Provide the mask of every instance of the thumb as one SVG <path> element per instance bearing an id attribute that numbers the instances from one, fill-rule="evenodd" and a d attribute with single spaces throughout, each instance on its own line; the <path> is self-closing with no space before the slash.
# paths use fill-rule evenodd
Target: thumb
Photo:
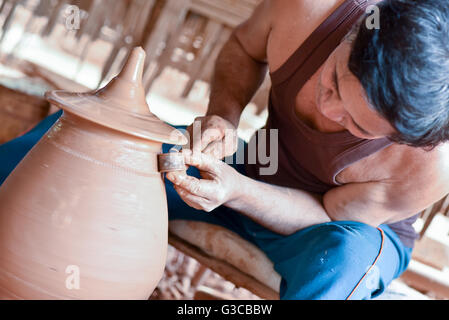
<path id="1" fill-rule="evenodd" d="M 203 153 L 194 153 L 190 150 L 182 150 L 185 158 L 185 164 L 191 166 L 198 168 L 199 170 L 208 172 L 214 174 L 218 172 L 218 168 L 223 163 L 210 155 Z"/>

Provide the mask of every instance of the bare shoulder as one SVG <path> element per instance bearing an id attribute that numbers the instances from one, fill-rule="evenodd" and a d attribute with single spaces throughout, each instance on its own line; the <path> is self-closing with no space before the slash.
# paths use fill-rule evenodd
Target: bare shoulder
<path id="1" fill-rule="evenodd" d="M 386 151 L 384 155 L 390 177 L 383 184 L 389 199 L 390 205 L 394 208 L 410 208 L 423 210 L 441 199 L 449 193 L 449 144 L 447 143 L 439 146 L 430 151 L 406 146 L 394 146 L 389 150 Z M 390 154 L 390 161 L 388 158 Z"/>
<path id="2" fill-rule="evenodd" d="M 268 43 L 267 52 L 267 56 L 271 71 L 278 69 L 295 51 L 319 25 L 339 7 L 345 0 L 270 0 L 271 16 L 272 22 L 271 31 Z"/>
<path id="3" fill-rule="evenodd" d="M 426 150 L 403 145 L 393 145 L 379 153 L 375 165 L 373 161 L 371 165 L 382 166 L 384 171 L 385 177 L 381 179 L 391 196 L 399 201 L 408 201 L 418 203 L 422 203 L 424 208 L 436 202 L 449 193 L 449 143 L 445 143 L 431 150 Z"/>
<path id="4" fill-rule="evenodd" d="M 344 184 L 360 184 L 369 183 L 377 187 L 382 200 L 390 209 L 397 211 L 403 211 L 408 214 L 419 212 L 441 199 L 449 193 L 449 143 L 445 143 L 429 151 L 419 148 L 395 144 L 356 163 L 344 170 L 337 179 Z"/>
<path id="5" fill-rule="evenodd" d="M 297 23 L 307 24 L 308 22 L 317 23 L 321 22 L 342 4 L 346 0 L 265 0 L 264 3 L 272 10 L 272 14 L 276 21 L 274 21 L 277 25 L 286 24 L 290 24 L 293 20 Z M 316 19 L 319 21 L 314 21 Z"/>
<path id="6" fill-rule="evenodd" d="M 449 193 L 449 143 L 444 143 L 430 151 L 419 148 L 415 148 L 404 145 L 394 144 L 389 147 L 355 163 L 346 169 L 337 177 L 339 182 L 344 184 L 349 183 L 360 183 L 378 181 L 388 182 L 398 188 L 403 189 L 416 189 L 420 188 L 431 189 L 438 187 Z"/>
<path id="7" fill-rule="evenodd" d="M 426 150 L 422 148 L 416 148 L 404 145 L 395 144 L 379 153 L 379 157 L 389 170 L 389 179 L 394 180 L 403 180 L 406 178 L 415 179 L 421 177 L 426 178 L 426 180 L 430 180 L 430 178 L 436 178 L 447 181 L 449 180 L 449 143 L 444 143 L 431 150 Z"/>
<path id="8" fill-rule="evenodd" d="M 318 26 L 342 4 L 345 0 L 263 0 L 256 8 L 251 17 L 236 28 L 235 35 L 238 40 L 249 56 L 257 61 L 269 63 L 270 71 L 273 71 L 281 66 L 296 50 Z"/>

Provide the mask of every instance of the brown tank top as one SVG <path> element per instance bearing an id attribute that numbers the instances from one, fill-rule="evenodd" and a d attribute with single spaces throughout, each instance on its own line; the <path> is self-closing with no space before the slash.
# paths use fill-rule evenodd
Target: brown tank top
<path id="1" fill-rule="evenodd" d="M 379 0 L 347 0 L 320 25 L 280 68 L 270 74 L 272 82 L 269 103 L 269 115 L 265 128 L 267 132 L 267 150 L 270 150 L 269 145 L 270 129 L 277 129 L 278 139 L 278 171 L 273 175 L 260 175 L 259 168 L 267 167 L 259 163 L 246 165 L 247 175 L 255 179 L 280 186 L 300 189 L 315 193 L 323 194 L 333 188 L 340 186 L 336 179 L 337 175 L 351 165 L 393 144 L 387 139 L 366 140 L 354 136 L 348 131 L 332 133 L 324 133 L 311 128 L 298 117 L 295 112 L 296 98 L 302 87 L 325 62 L 351 28 L 365 12 L 366 8 Z M 412 247 L 416 238 L 416 234 L 412 226 L 417 216 L 389 225 L 407 247 Z M 256 134 L 252 139 L 257 139 Z"/>

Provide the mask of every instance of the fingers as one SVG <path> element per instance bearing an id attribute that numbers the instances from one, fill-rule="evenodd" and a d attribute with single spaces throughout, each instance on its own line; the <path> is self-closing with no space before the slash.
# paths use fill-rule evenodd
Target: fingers
<path id="1" fill-rule="evenodd" d="M 224 136 L 223 141 L 224 148 L 223 153 L 224 153 L 223 157 L 231 156 L 232 155 L 237 151 L 238 147 L 238 135 L 236 130 L 231 132 L 230 132 Z"/>
<path id="2" fill-rule="evenodd" d="M 238 146 L 238 140 L 236 132 L 228 132 L 221 138 L 208 144 L 203 150 L 202 152 L 206 154 L 210 155 L 215 158 L 221 160 L 228 156 L 232 156 L 237 150 Z"/>
<path id="3" fill-rule="evenodd" d="M 209 155 L 216 159 L 222 159 L 225 157 L 224 148 L 222 141 L 215 141 L 211 143 L 202 151 L 202 152 L 207 155 Z"/>
<path id="4" fill-rule="evenodd" d="M 213 174 L 218 174 L 221 166 L 223 165 L 223 162 L 208 154 L 202 153 L 196 154 L 189 150 L 183 150 L 184 157 L 186 165 L 195 167 L 201 171 L 204 171 Z"/>
<path id="5" fill-rule="evenodd" d="M 201 153 L 207 146 L 215 141 L 221 140 L 224 134 L 223 131 L 217 128 L 207 128 L 207 123 L 203 131 L 201 127 L 203 122 L 199 121 L 195 121 L 192 126 L 188 130 L 191 136 L 192 141 L 191 144 L 191 149 L 196 153 Z"/>
<path id="6" fill-rule="evenodd" d="M 202 197 L 193 194 L 182 188 L 175 185 L 174 187 L 176 191 L 184 202 L 191 207 L 198 210 L 209 212 L 211 207 L 210 201 Z"/>
<path id="7" fill-rule="evenodd" d="M 221 130 L 214 128 L 210 128 L 205 130 L 202 136 L 201 145 L 202 151 L 210 145 L 217 141 L 221 141 L 223 138 L 224 134 Z"/>
<path id="8" fill-rule="evenodd" d="M 194 195 L 201 197 L 208 198 L 211 196 L 211 192 L 213 189 L 211 184 L 214 183 L 209 180 L 202 180 L 186 175 L 180 174 L 173 172 L 171 172 L 166 175 L 167 179 L 171 181 L 175 186 L 183 189 Z"/>
<path id="9" fill-rule="evenodd" d="M 175 171 L 173 172 L 169 172 L 165 173 L 165 177 L 170 181 L 175 184 L 174 181 L 177 181 L 183 179 L 184 176 L 188 176 L 187 175 L 186 171 Z"/>
<path id="10" fill-rule="evenodd" d="M 194 122 L 187 130 L 190 136 L 190 143 L 189 148 L 195 153 L 206 153 L 212 155 L 218 159 L 222 159 L 226 156 L 231 155 L 237 150 L 237 131 L 233 124 L 226 120 L 218 116 L 207 116 L 196 118 Z"/>

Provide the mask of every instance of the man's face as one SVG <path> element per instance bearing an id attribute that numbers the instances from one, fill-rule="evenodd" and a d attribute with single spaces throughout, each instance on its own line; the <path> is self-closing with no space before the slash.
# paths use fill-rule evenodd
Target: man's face
<path id="1" fill-rule="evenodd" d="M 390 136 L 395 132 L 394 128 L 369 105 L 365 93 L 361 84 L 355 76 L 349 71 L 348 64 L 351 49 L 349 41 L 343 41 L 327 60 L 320 75 L 317 84 L 317 107 L 319 112 L 324 116 L 334 122 L 339 124 L 355 136 L 365 139 L 375 139 Z"/>

